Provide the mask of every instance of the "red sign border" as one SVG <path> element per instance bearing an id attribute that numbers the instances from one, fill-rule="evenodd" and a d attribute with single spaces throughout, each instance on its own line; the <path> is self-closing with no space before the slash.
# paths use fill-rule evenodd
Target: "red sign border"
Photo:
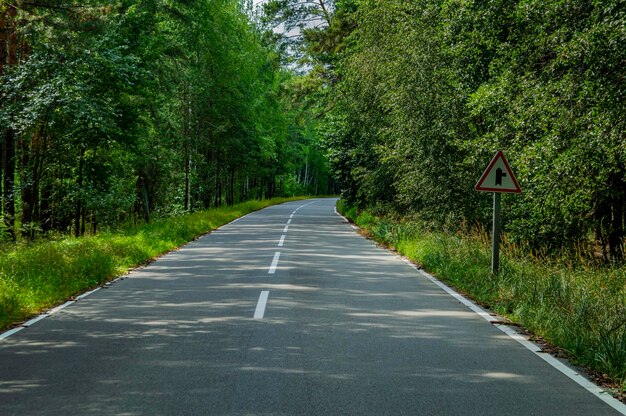
<path id="1" fill-rule="evenodd" d="M 480 179 L 474 187 L 476 191 L 492 192 L 505 193 L 521 193 L 522 191 L 511 169 L 507 159 L 504 155 L 503 151 L 498 151 L 491 161 L 487 168 L 484 172 Z M 499 158 L 502 158 L 504 164 L 511 179 L 515 185 L 516 189 L 511 189 L 493 188 L 483 187 L 482 184 L 490 173 L 494 166 L 497 162 Z"/>

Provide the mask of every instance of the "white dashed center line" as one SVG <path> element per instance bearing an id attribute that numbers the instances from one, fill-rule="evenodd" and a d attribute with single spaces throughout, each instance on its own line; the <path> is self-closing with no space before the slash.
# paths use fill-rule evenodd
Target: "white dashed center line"
<path id="1" fill-rule="evenodd" d="M 254 315 L 254 320 L 260 320 L 264 318 L 264 316 L 268 300 L 269 295 L 269 291 L 262 291 L 259 297 Z M 289 225 L 291 224 L 295 214 L 300 209 L 306 206 L 316 202 L 316 201 L 303 205 L 294 210 L 290 215 L 286 225 L 283 230 L 283 234 L 282 234 L 277 247 L 283 247 L 285 242 L 286 237 L 289 229 Z M 276 251 L 274 255 L 271 265 L 268 271 L 268 274 L 275 274 L 277 269 L 281 253 L 280 251 Z"/>
<path id="2" fill-rule="evenodd" d="M 269 274 L 275 274 L 278 264 L 281 252 L 276 252 L 275 254 L 269 270 L 268 273 Z"/>
<path id="3" fill-rule="evenodd" d="M 262 291 L 259 297 L 254 315 L 254 319 L 258 320 L 263 319 L 265 312 L 266 307 L 269 294 L 269 291 Z"/>

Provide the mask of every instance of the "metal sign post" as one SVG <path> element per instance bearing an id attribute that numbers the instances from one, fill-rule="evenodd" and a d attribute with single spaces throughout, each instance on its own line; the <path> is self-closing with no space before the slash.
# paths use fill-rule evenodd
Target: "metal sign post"
<path id="1" fill-rule="evenodd" d="M 475 187 L 477 191 L 493 192 L 493 213 L 492 236 L 492 260 L 491 269 L 493 274 L 497 275 L 499 271 L 499 261 L 500 225 L 500 211 L 501 193 L 520 193 L 521 189 L 502 151 L 498 151 L 490 163 Z"/>
<path id="2" fill-rule="evenodd" d="M 499 257 L 500 223 L 500 193 L 494 192 L 493 195 L 493 213 L 492 236 L 492 258 L 491 269 L 493 274 L 497 275 L 499 271 Z"/>

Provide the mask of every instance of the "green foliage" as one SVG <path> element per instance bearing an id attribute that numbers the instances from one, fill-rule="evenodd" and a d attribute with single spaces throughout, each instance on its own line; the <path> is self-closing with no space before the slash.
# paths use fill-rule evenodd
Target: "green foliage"
<path id="1" fill-rule="evenodd" d="M 7 12 L 1 14 L 13 23 L 16 42 L 0 39 L 18 50 L 19 62 L 6 66 L 0 76 L 0 142 L 15 137 L 11 144 L 16 170 L 3 165 L 3 176 L 19 186 L 7 185 L 3 195 L 4 212 L 10 214 L 9 204 L 19 209 L 14 218 L 5 215 L 4 227 L 21 223 L 22 237 L 29 240 L 51 232 L 72 232 L 77 236 L 156 214 L 160 216 L 285 194 L 284 178 L 298 177 L 296 187 L 286 192 L 329 193 L 331 183 L 321 150 L 316 147 L 312 124 L 290 96 L 291 73 L 280 68 L 277 51 L 263 39 L 259 28 L 252 24 L 238 0 L 201 0 L 171 2 L 128 0 L 79 2 L 71 0 L 58 5 L 18 3 L 18 15 L 13 21 Z"/>
<path id="2" fill-rule="evenodd" d="M 561 263 L 548 261 L 544 258 L 533 258 L 514 244 L 505 244 L 502 248 L 503 259 L 500 273 L 497 277 L 490 274 L 491 249 L 489 237 L 483 231 L 477 230 L 468 235 L 432 232 L 419 221 L 395 220 L 385 217 L 378 217 L 367 211 L 359 212 L 342 202 L 337 209 L 364 229 L 379 242 L 393 247 L 401 254 L 435 274 L 441 279 L 474 299 L 571 353 L 577 362 L 606 374 L 626 385 L 626 355 L 624 351 L 626 335 L 626 267 L 598 268 L 592 264 L 582 263 L 566 267 Z"/>
<path id="3" fill-rule="evenodd" d="M 599 23 L 611 11 L 614 24 L 622 19 L 617 3 L 605 9 L 559 2 L 411 2 L 358 2 L 357 16 L 358 26 L 350 38 L 350 47 L 341 60 L 338 93 L 340 99 L 326 119 L 323 130 L 332 167 L 342 182 L 345 198 L 362 207 L 383 205 L 397 212 L 415 214 L 437 228 L 458 229 L 477 222 L 486 224 L 490 216 L 489 199 L 474 192 L 472 186 L 496 148 L 506 148 L 525 190 L 521 197 L 506 198 L 508 237 L 529 244 L 536 249 L 574 247 L 595 233 L 602 248 L 614 247 L 609 254 L 619 259 L 623 225 L 623 147 L 606 120 L 618 125 L 623 108 L 613 100 L 592 98 L 595 90 L 621 97 L 621 88 L 612 80 L 621 71 L 614 63 L 604 72 L 606 79 L 592 82 L 584 79 L 593 73 L 584 67 L 622 59 L 623 50 L 602 48 L 610 54 L 592 59 L 581 49 L 610 37 L 619 38 L 624 35 Z M 609 117 L 600 113 L 600 108 L 616 115 Z M 592 255 L 595 246 L 584 247 L 586 252 Z"/>
<path id="4" fill-rule="evenodd" d="M 307 62 L 307 57 L 304 52 L 307 43 L 303 42 L 306 32 L 324 33 L 326 31 L 318 28 L 329 28 L 337 0 L 320 0 L 316 1 L 298 0 L 268 0 L 262 3 L 263 13 L 261 19 L 262 24 L 266 27 L 267 32 L 274 34 L 273 39 L 279 47 L 283 63 L 289 65 Z"/>
<path id="5" fill-rule="evenodd" d="M 342 99 L 328 118 L 328 127 L 324 129 L 331 162 L 337 175 L 342 178 L 345 195 L 351 202 L 366 205 L 376 203 L 393 203 L 399 209 L 419 210 L 426 216 L 445 224 L 451 212 L 467 210 L 468 205 L 459 206 L 463 197 L 472 197 L 465 190 L 469 183 L 464 174 L 463 161 L 466 155 L 454 146 L 454 140 L 467 132 L 462 122 L 463 106 L 457 86 L 444 82 L 450 76 L 440 63 L 446 60 L 437 46 L 437 39 L 432 35 L 433 19 L 428 13 L 421 13 L 422 8 L 435 7 L 423 2 L 395 2 L 389 3 L 359 2 L 358 27 L 351 36 L 352 45 L 342 62 L 340 70 Z M 452 205 L 451 209 L 441 210 L 441 205 Z M 404 53 L 416 49 L 415 53 Z"/>
<path id="6" fill-rule="evenodd" d="M 395 212 L 417 216 L 437 229 L 459 230 L 477 223 L 487 225 L 490 218 L 490 197 L 474 192 L 473 186 L 496 150 L 505 150 L 523 190 L 522 195 L 504 199 L 505 227 L 509 239 L 528 245 L 535 250 L 558 252 L 563 248 L 618 261 L 622 258 L 626 189 L 624 138 L 626 111 L 623 86 L 625 49 L 619 46 L 626 41 L 624 3 L 620 1 L 598 2 L 542 1 L 383 1 L 362 0 L 353 4 L 348 15 L 357 24 L 333 60 L 339 82 L 334 87 L 332 110 L 325 117 L 322 131 L 332 169 L 340 181 L 346 200 L 363 208 L 382 204 Z"/>
<path id="7" fill-rule="evenodd" d="M 127 227 L 117 232 L 104 232 L 92 237 L 70 238 L 32 244 L 28 246 L 8 247 L 0 253 L 0 328 L 19 322 L 69 298 L 123 274 L 133 268 L 151 261 L 157 257 L 250 212 L 294 199 L 277 198 L 272 200 L 250 201 L 226 208 L 219 208 L 160 219 L 147 224 Z"/>
<path id="8" fill-rule="evenodd" d="M 498 51 L 491 65 L 492 76 L 483 83 L 471 97 L 470 108 L 474 116 L 483 120 L 484 131 L 469 144 L 473 149 L 497 146 L 510 149 L 510 154 L 517 160 L 524 193 L 514 206 L 511 221 L 511 235 L 516 239 L 531 241 L 536 245 L 558 247 L 565 243 L 583 239 L 593 230 L 601 240 L 623 239 L 624 155 L 622 151 L 624 107 L 620 89 L 613 79 L 620 71 L 613 61 L 623 59 L 624 51 L 612 45 L 609 38 L 624 39 L 625 33 L 607 27 L 607 19 L 617 22 L 625 18 L 617 12 L 620 7 L 616 4 L 596 5 L 553 2 L 522 2 L 510 12 L 509 21 L 513 28 L 507 39 L 507 49 Z M 614 258 L 621 256 L 621 242 L 606 241 Z"/>

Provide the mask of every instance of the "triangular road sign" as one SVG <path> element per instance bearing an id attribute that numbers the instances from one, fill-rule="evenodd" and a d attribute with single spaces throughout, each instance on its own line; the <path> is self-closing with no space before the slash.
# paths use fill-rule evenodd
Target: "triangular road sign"
<path id="1" fill-rule="evenodd" d="M 509 165 L 507 160 L 502 151 L 498 151 L 490 163 L 478 182 L 475 186 L 475 190 L 479 191 L 509 193 L 521 193 L 521 189 Z"/>

